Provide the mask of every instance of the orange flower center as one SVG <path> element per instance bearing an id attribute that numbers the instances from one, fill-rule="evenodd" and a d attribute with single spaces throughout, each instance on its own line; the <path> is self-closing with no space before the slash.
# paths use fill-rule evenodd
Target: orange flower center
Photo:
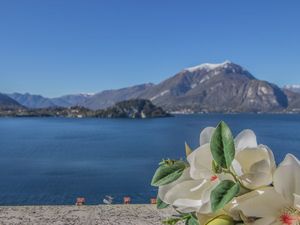
<path id="1" fill-rule="evenodd" d="M 218 176 L 214 175 L 215 176 L 211 176 L 210 180 L 213 181 L 217 180 L 218 178 Z"/>
<path id="2" fill-rule="evenodd" d="M 294 218 L 296 217 L 285 213 L 280 216 L 280 222 L 281 220 L 282 224 L 287 225 L 293 225 L 294 223 L 297 219 L 298 218 Z"/>
<path id="3" fill-rule="evenodd" d="M 300 223 L 300 212 L 292 207 L 284 209 L 282 213 L 279 218 L 280 222 L 284 225 L 299 225 Z"/>

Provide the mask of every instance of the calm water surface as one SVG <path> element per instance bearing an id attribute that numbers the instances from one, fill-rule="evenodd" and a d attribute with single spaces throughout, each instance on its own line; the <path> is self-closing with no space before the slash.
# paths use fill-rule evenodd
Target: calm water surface
<path id="1" fill-rule="evenodd" d="M 56 118 L 0 118 L 0 205 L 48 204 L 73 204 L 76 197 L 85 196 L 88 204 L 100 204 L 106 194 L 114 196 L 116 202 L 120 202 L 124 195 L 131 196 L 133 203 L 148 203 L 150 198 L 156 196 L 156 189 L 149 185 L 154 171 L 159 161 L 165 157 L 176 158 L 184 157 L 184 142 L 187 141 L 193 147 L 197 147 L 199 140 L 199 131 L 207 126 L 216 126 L 220 120 L 225 120 L 232 128 L 235 135 L 244 128 L 252 128 L 258 136 L 258 142 L 268 145 L 274 152 L 277 161 L 281 161 L 286 153 L 291 152 L 300 158 L 300 115 L 194 115 L 190 116 L 179 116 L 171 118 L 138 120 L 116 119 L 78 119 Z"/>

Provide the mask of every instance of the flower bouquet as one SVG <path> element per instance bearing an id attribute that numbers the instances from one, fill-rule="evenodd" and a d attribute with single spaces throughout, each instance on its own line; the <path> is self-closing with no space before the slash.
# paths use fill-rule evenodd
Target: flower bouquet
<path id="1" fill-rule="evenodd" d="M 179 214 L 162 222 L 164 224 L 175 224 L 180 221 L 184 221 L 186 225 L 300 225 L 300 164 L 298 159 L 289 153 L 277 168 L 272 151 L 266 145 L 257 145 L 256 136 L 252 130 L 244 130 L 234 139 L 229 127 L 222 120 L 216 128 L 208 127 L 203 130 L 200 135 L 200 146 L 193 151 L 186 143 L 186 160 L 173 160 L 169 159 L 161 161 L 152 179 L 152 185 L 158 188 L 157 206 L 159 209 L 172 206 Z"/>

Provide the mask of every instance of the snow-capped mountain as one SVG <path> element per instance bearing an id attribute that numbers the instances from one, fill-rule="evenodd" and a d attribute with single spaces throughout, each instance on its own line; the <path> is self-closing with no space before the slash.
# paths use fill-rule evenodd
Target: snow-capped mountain
<path id="1" fill-rule="evenodd" d="M 291 108 L 300 108 L 300 94 L 292 92 L 288 89 L 292 88 L 295 90 L 299 86 L 286 86 L 287 89 L 282 89 L 274 84 L 256 79 L 248 70 L 239 65 L 229 61 L 214 64 L 210 63 L 206 63 L 191 67 L 186 68 L 165 80 L 157 84 L 148 83 L 120 89 L 103 91 L 95 94 L 86 94 L 68 95 L 57 98 L 47 98 L 53 105 L 67 107 L 77 105 L 86 107 L 95 110 L 109 107 L 120 101 L 139 98 L 144 99 L 149 99 L 155 104 L 162 107 L 169 112 L 268 112 L 292 110 Z M 44 105 L 46 101 L 41 101 Z"/>
<path id="2" fill-rule="evenodd" d="M 285 89 L 298 93 L 300 93 L 300 84 L 294 84 L 290 85 L 286 85 L 282 88 Z"/>
<path id="3" fill-rule="evenodd" d="M 154 86 L 141 95 L 141 97 L 150 99 L 156 104 L 170 111 L 184 111 L 207 112 L 236 112 L 249 111 L 253 112 L 260 111 L 280 110 L 287 106 L 287 98 L 280 88 L 273 84 L 263 81 L 258 80 L 249 72 L 241 66 L 229 61 L 216 64 L 207 63 L 185 69 L 166 80 Z"/>
<path id="4" fill-rule="evenodd" d="M 183 69 L 190 72 L 202 71 L 205 70 L 207 72 L 212 71 L 210 70 L 224 69 L 232 67 L 234 65 L 239 67 L 239 69 L 245 70 L 242 67 L 235 64 L 228 60 L 225 61 L 221 63 L 205 63 L 195 66 Z"/>

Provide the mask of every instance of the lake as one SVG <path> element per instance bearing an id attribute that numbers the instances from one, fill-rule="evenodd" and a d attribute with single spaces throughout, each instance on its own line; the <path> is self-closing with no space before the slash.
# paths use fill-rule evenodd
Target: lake
<path id="1" fill-rule="evenodd" d="M 150 198 L 156 196 L 156 189 L 150 186 L 151 178 L 158 164 L 162 158 L 179 158 L 185 156 L 184 145 L 185 140 L 194 148 L 199 144 L 199 131 L 208 126 L 216 126 L 219 121 L 223 120 L 229 124 L 235 135 L 243 129 L 250 128 L 256 132 L 259 143 L 268 145 L 274 152 L 277 161 L 281 161 L 286 153 L 291 152 L 300 158 L 300 115 L 256 115 L 252 114 L 232 115 L 208 114 L 210 115 L 190 115 L 156 119 L 81 119 L 57 118 L 0 118 L 0 205 L 62 204 L 74 204 L 76 197 L 81 196 L 85 197 L 88 204 L 100 204 L 105 195 L 110 195 L 114 197 L 116 202 L 121 202 L 124 196 L 131 196 L 133 203 L 148 203 Z"/>

